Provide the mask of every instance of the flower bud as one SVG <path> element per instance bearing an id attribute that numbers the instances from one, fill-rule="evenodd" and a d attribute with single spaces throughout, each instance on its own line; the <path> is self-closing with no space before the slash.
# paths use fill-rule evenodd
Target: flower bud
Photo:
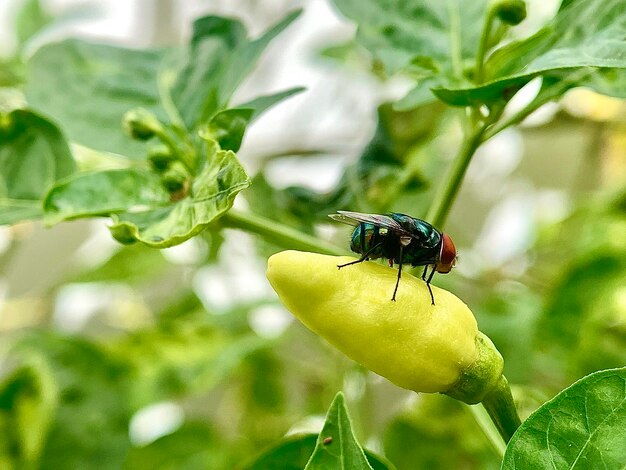
<path id="1" fill-rule="evenodd" d="M 148 111 L 142 108 L 136 108 L 125 113 L 122 123 L 125 131 L 128 135 L 134 139 L 143 141 L 151 138 L 162 129 L 162 125 L 154 115 Z"/>
<path id="2" fill-rule="evenodd" d="M 426 283 L 404 272 L 400 282 L 396 303 L 390 300 L 397 278 L 397 271 L 377 263 L 367 262 L 338 269 L 337 265 L 354 259 L 346 257 L 337 257 L 294 251 L 286 251 L 273 255 L 268 261 L 267 277 L 283 304 L 305 325 L 352 359 L 401 387 L 420 392 L 437 392 L 446 393 L 467 403 L 477 403 L 489 392 L 502 374 L 503 363 L 500 355 L 488 338 L 478 331 L 476 320 L 466 305 L 453 294 L 432 285 L 436 305 L 432 305 Z"/>
<path id="3" fill-rule="evenodd" d="M 176 159 L 169 148 L 164 145 L 160 145 L 149 149 L 148 154 L 148 160 L 151 166 L 154 170 L 158 172 L 162 172 L 168 169 L 172 163 Z"/>
<path id="4" fill-rule="evenodd" d="M 495 8 L 495 14 L 502 22 L 513 26 L 522 22 L 527 16 L 526 4 L 524 0 L 499 0 L 494 3 L 493 8 Z"/>
<path id="5" fill-rule="evenodd" d="M 182 163 L 178 162 L 174 162 L 163 174 L 161 178 L 162 183 L 167 190 L 172 193 L 182 190 L 185 186 L 187 182 L 189 175 Z"/>

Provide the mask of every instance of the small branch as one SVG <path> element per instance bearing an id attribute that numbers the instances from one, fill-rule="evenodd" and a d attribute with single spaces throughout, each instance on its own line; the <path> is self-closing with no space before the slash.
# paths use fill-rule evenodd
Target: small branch
<path id="1" fill-rule="evenodd" d="M 448 10 L 450 21 L 450 32 L 451 54 L 452 67 L 454 75 L 459 79 L 463 76 L 462 56 L 461 37 L 461 24 L 458 6 L 452 2 L 448 2 Z"/>
<path id="2" fill-rule="evenodd" d="M 427 214 L 426 219 L 436 227 L 440 229 L 443 228 L 452 205 L 458 193 L 463 179 L 470 162 L 476 150 L 482 141 L 483 128 L 467 135 L 463 142 L 459 152 L 444 179 L 445 184 L 441 186 Z"/>
<path id="3" fill-rule="evenodd" d="M 490 393 L 483 399 L 482 404 L 501 435 L 505 443 L 508 443 L 515 432 L 521 424 L 513 399 L 509 385 L 503 374 L 498 383 Z"/>
<path id="4" fill-rule="evenodd" d="M 475 70 L 474 82 L 479 85 L 483 82 L 483 75 L 485 58 L 489 43 L 494 17 L 495 19 L 495 8 L 490 6 L 488 9 L 483 28 L 476 57 Z"/>
<path id="5" fill-rule="evenodd" d="M 330 243 L 292 228 L 270 219 L 247 212 L 232 209 L 220 219 L 226 227 L 239 229 L 260 235 L 269 241 L 280 245 L 289 248 L 315 252 L 332 255 L 345 255 L 346 251 Z"/>

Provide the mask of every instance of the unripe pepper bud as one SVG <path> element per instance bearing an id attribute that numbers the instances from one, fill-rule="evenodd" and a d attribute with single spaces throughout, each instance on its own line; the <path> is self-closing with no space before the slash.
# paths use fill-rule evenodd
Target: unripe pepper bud
<path id="1" fill-rule="evenodd" d="M 173 162 L 165 172 L 162 175 L 161 179 L 162 183 L 166 189 L 170 192 L 174 192 L 179 191 L 184 188 L 186 184 L 189 177 L 189 174 L 182 163 L 178 162 Z"/>
<path id="2" fill-rule="evenodd" d="M 478 331 L 476 320 L 467 306 L 453 294 L 432 285 L 436 305 L 431 305 L 430 295 L 424 282 L 406 273 L 402 275 L 396 303 L 389 299 L 396 283 L 397 271 L 377 263 L 365 262 L 338 270 L 337 266 L 354 259 L 293 251 L 286 251 L 273 255 L 268 262 L 267 277 L 282 302 L 304 325 L 325 339 L 349 357 L 401 387 L 420 392 L 438 392 L 448 394 L 467 403 L 480 403 L 502 377 L 503 360 L 489 339 Z"/>
<path id="3" fill-rule="evenodd" d="M 149 149 L 148 154 L 148 160 L 151 166 L 154 170 L 158 172 L 162 172 L 168 169 L 173 162 L 176 161 L 176 157 L 172 153 L 171 149 L 164 145 L 160 145 Z"/>
<path id="4" fill-rule="evenodd" d="M 159 120 L 150 112 L 142 108 L 138 108 L 126 112 L 123 118 L 122 124 L 127 134 L 134 139 L 143 141 L 151 138 L 162 130 L 162 126 Z"/>
<path id="5" fill-rule="evenodd" d="M 493 6 L 495 9 L 495 13 L 500 20 L 504 23 L 514 26 L 522 22 L 527 16 L 526 4 L 524 0 L 496 0 Z"/>

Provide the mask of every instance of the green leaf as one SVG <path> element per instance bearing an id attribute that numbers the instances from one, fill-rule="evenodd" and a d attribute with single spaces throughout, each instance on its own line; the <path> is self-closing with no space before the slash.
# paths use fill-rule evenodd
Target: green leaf
<path id="1" fill-rule="evenodd" d="M 248 108 L 234 108 L 219 112 L 211 118 L 206 130 L 206 137 L 215 139 L 223 150 L 230 150 L 235 152 L 239 150 L 245 131 L 255 111 Z"/>
<path id="2" fill-rule="evenodd" d="M 333 0 L 341 13 L 358 24 L 356 41 L 370 51 L 375 59 L 380 62 L 388 75 L 401 71 L 408 73 L 418 81 L 417 90 L 412 91 L 411 96 L 402 107 L 406 109 L 409 104 L 416 106 L 435 99 L 428 89 L 436 83 L 463 83 L 463 63 L 470 60 L 475 56 L 478 45 L 486 10 L 487 1 L 483 0 L 468 2 L 457 0 L 442 2 L 423 0 L 382 1 L 376 0 Z M 422 80 L 430 80 L 422 85 Z"/>
<path id="3" fill-rule="evenodd" d="M 243 465 L 242 470 L 272 470 L 280 468 L 282 470 L 299 470 L 305 467 L 311 455 L 315 449 L 318 438 L 318 434 L 303 434 L 286 437 L 278 444 L 264 452 L 251 463 Z M 395 466 L 384 458 L 364 449 L 364 452 L 368 462 L 374 470 L 395 470 Z"/>
<path id="4" fill-rule="evenodd" d="M 160 105 L 157 75 L 164 52 L 155 50 L 136 50 L 72 39 L 44 46 L 28 62 L 27 82 L 25 90 L 28 102 L 36 109 L 55 119 L 67 133 L 70 140 L 95 149 L 132 157 L 144 156 L 145 144 L 133 140 L 122 131 L 122 117 L 129 109 L 144 108 L 161 118 L 165 117 Z"/>
<path id="5" fill-rule="evenodd" d="M 16 21 L 16 33 L 19 45 L 22 45 L 39 32 L 46 26 L 51 23 L 53 18 L 45 12 L 42 8 L 40 0 L 26 0 L 21 6 Z"/>
<path id="6" fill-rule="evenodd" d="M 166 207 L 155 207 L 145 211 L 129 212 L 113 215 L 114 225 L 110 228 L 115 238 L 122 242 L 130 243 L 139 241 L 153 247 L 167 247 L 181 243 L 203 230 L 214 220 L 230 209 L 238 192 L 249 186 L 250 182 L 243 168 L 233 152 L 213 149 L 215 153 L 208 158 L 209 162 L 194 179 L 187 197 Z"/>
<path id="7" fill-rule="evenodd" d="M 227 468 L 225 457 L 227 447 L 220 443 L 218 439 L 219 434 L 212 430 L 207 424 L 199 422 L 186 423 L 173 433 L 162 437 L 146 446 L 132 448 L 123 467 L 130 470 L 151 470 L 155 469 L 166 470 L 186 470 Z"/>
<path id="8" fill-rule="evenodd" d="M 13 462 L 15 468 L 34 468 L 38 462 L 58 404 L 58 390 L 49 370 L 42 364 L 23 365 L 7 376 L 0 385 L 0 431 L 3 437 L 0 443 L 0 462 Z"/>
<path id="9" fill-rule="evenodd" d="M 42 201 L 48 189 L 58 180 L 75 172 L 75 164 L 68 145 L 58 128 L 48 120 L 28 110 L 15 110 L 5 116 L 0 115 L 0 224 L 9 224 L 25 220 L 37 218 L 42 215 Z"/>
<path id="10" fill-rule="evenodd" d="M 67 282 L 76 283 L 115 282 L 124 282 L 133 285 L 148 283 L 168 273 L 172 274 L 172 267 L 160 251 L 138 244 L 130 246 L 124 246 L 105 262 L 97 267 L 91 266 L 86 270 L 71 277 Z"/>
<path id="11" fill-rule="evenodd" d="M 505 454 L 502 469 L 588 469 L 592 468 L 621 469 L 626 461 L 626 383 L 626 368 L 599 371 L 580 380 L 560 393 L 533 413 L 521 426 L 510 441 Z"/>
<path id="12" fill-rule="evenodd" d="M 304 470 L 327 469 L 360 469 L 373 470 L 368 462 L 363 450 L 353 434 L 351 422 L 344 401 L 343 393 L 339 392 L 331 404 L 326 417 L 326 421 L 322 430 L 318 437 L 316 447 Z"/>
<path id="13" fill-rule="evenodd" d="M 590 73 L 574 85 L 592 88 L 604 93 L 624 96 L 626 74 L 621 71 L 626 68 L 626 56 L 622 53 L 626 47 L 626 4 L 621 0 L 589 0 L 568 2 L 567 7 L 560 10 L 552 21 L 531 37 L 505 45 L 491 54 L 485 65 L 485 83 L 475 87 L 441 87 L 433 91 L 441 99 L 452 105 L 464 106 L 480 103 L 487 103 L 505 99 L 509 95 L 536 76 L 558 77 L 570 75 L 580 69 L 587 69 Z M 594 69 L 616 70 L 619 77 L 614 89 L 609 82 L 593 78 Z"/>
<path id="14" fill-rule="evenodd" d="M 422 80 L 402 98 L 393 105 L 394 109 L 398 111 L 407 111 L 418 107 L 433 100 L 433 94 L 430 88 L 437 83 L 434 77 L 429 77 L 423 80 Z"/>
<path id="15" fill-rule="evenodd" d="M 189 51 L 182 64 L 171 89 L 171 99 L 179 111 L 185 125 L 191 130 L 208 119 L 216 113 L 226 108 L 229 100 L 236 89 L 250 72 L 261 54 L 271 40 L 288 26 L 300 14 L 299 10 L 290 14 L 258 39 L 253 41 L 247 40 L 245 28 L 238 20 L 211 16 L 198 19 L 194 23 L 194 30 Z"/>
<path id="16" fill-rule="evenodd" d="M 203 120 L 215 113 L 220 107 L 217 87 L 226 62 L 246 40 L 246 29 L 238 20 L 212 16 L 207 16 L 196 20 L 193 25 L 193 33 L 188 53 L 184 59 L 170 92 L 172 101 L 176 106 L 186 126 L 191 129 Z"/>
<path id="17" fill-rule="evenodd" d="M 0 111 L 9 111 L 16 108 L 17 106 L 11 106 L 7 98 L 7 92 L 11 93 L 16 91 L 10 89 L 20 87 L 24 79 L 24 65 L 21 60 L 15 57 L 9 58 L 0 58 L 0 106 Z M 22 101 L 21 92 L 20 94 L 20 101 Z"/>
<path id="18" fill-rule="evenodd" d="M 293 95 L 305 90 L 301 87 L 294 88 L 270 95 L 261 96 L 240 106 L 219 112 L 212 117 L 205 131 L 207 137 L 217 140 L 223 150 L 231 150 L 235 152 L 239 150 L 245 131 L 249 123 L 255 119 L 266 110 L 281 101 Z"/>
<path id="19" fill-rule="evenodd" d="M 181 200 L 173 201 L 172 196 L 163 186 L 159 176 L 155 173 L 139 169 L 124 169 L 78 174 L 57 184 L 49 193 L 44 201 L 45 219 L 47 224 L 84 217 L 113 215 L 114 223 L 110 228 L 115 238 L 124 243 L 139 241 L 153 247 L 165 247 L 179 244 L 206 228 L 209 223 L 230 209 L 237 193 L 249 185 L 249 179 L 233 152 L 218 150 L 216 145 L 209 145 L 210 151 L 206 164 L 192 182 L 187 195 Z"/>
<path id="20" fill-rule="evenodd" d="M 252 120 L 258 118 L 263 112 L 284 100 L 292 96 L 301 93 L 307 89 L 303 87 L 295 87 L 283 91 L 267 95 L 263 95 L 237 106 L 237 108 L 245 108 L 253 110 Z"/>
<path id="21" fill-rule="evenodd" d="M 402 69 L 409 69 L 426 62 L 430 63 L 428 68 L 441 71 L 453 62 L 453 54 L 459 54 L 459 58 L 471 58 L 477 49 L 486 5 L 485 1 L 467 2 L 456 0 L 448 2 L 436 2 L 425 0 L 412 1 L 342 0 L 333 0 L 341 13 L 358 24 L 357 41 L 373 53 L 375 57 L 381 60 L 390 74 Z"/>
<path id="22" fill-rule="evenodd" d="M 580 86 L 589 88 L 598 93 L 619 98 L 626 98 L 626 68 L 606 68 L 604 69 L 594 70 L 594 73 L 589 74 L 587 78 L 578 85 Z"/>
<path id="23" fill-rule="evenodd" d="M 296 10 L 290 13 L 256 40 L 243 44 L 230 58 L 221 74 L 219 83 L 217 89 L 218 102 L 225 106 L 228 102 L 234 92 L 245 78 L 250 74 L 259 58 L 270 42 L 300 16 L 303 10 Z"/>
<path id="24" fill-rule="evenodd" d="M 131 210 L 143 210 L 147 207 L 164 206 L 170 204 L 170 196 L 161 183 L 158 175 L 145 170 L 133 169 L 120 169 L 78 174 L 57 184 L 48 194 L 44 202 L 45 220 L 48 225 L 81 217 L 104 216 L 118 212 L 125 212 Z"/>
<path id="25" fill-rule="evenodd" d="M 252 462 L 243 466 L 243 470 L 270 470 L 278 468 L 285 470 L 300 470 L 305 467 L 316 446 L 318 438 L 318 434 L 305 434 L 292 436 L 283 439 L 280 443 L 264 452 Z"/>

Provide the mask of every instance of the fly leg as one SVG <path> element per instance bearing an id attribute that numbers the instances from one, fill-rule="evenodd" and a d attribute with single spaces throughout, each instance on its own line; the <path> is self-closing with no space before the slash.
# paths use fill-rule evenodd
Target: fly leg
<path id="1" fill-rule="evenodd" d="M 397 280 L 394 290 L 393 295 L 391 300 L 396 302 L 396 299 L 395 299 L 399 284 L 401 278 L 402 268 L 403 249 L 403 245 L 400 245 L 399 261 L 398 266 L 399 266 Z"/>
<path id="2" fill-rule="evenodd" d="M 370 248 L 367 252 L 362 255 L 360 259 L 341 265 L 337 265 L 338 269 L 351 265 L 361 263 L 367 260 L 370 255 L 377 249 L 381 246 L 382 246 L 382 242 Z"/>
<path id="3" fill-rule="evenodd" d="M 436 268 L 433 264 L 432 270 L 427 280 L 426 279 L 426 284 L 428 288 L 431 298 L 431 305 L 435 306 L 434 297 L 430 284 L 430 283 L 433 277 Z M 426 273 L 426 269 L 425 268 L 424 274 Z"/>
<path id="4" fill-rule="evenodd" d="M 421 279 L 424 281 L 426 281 L 426 276 L 429 265 L 425 265 L 423 272 L 421 276 Z"/>

